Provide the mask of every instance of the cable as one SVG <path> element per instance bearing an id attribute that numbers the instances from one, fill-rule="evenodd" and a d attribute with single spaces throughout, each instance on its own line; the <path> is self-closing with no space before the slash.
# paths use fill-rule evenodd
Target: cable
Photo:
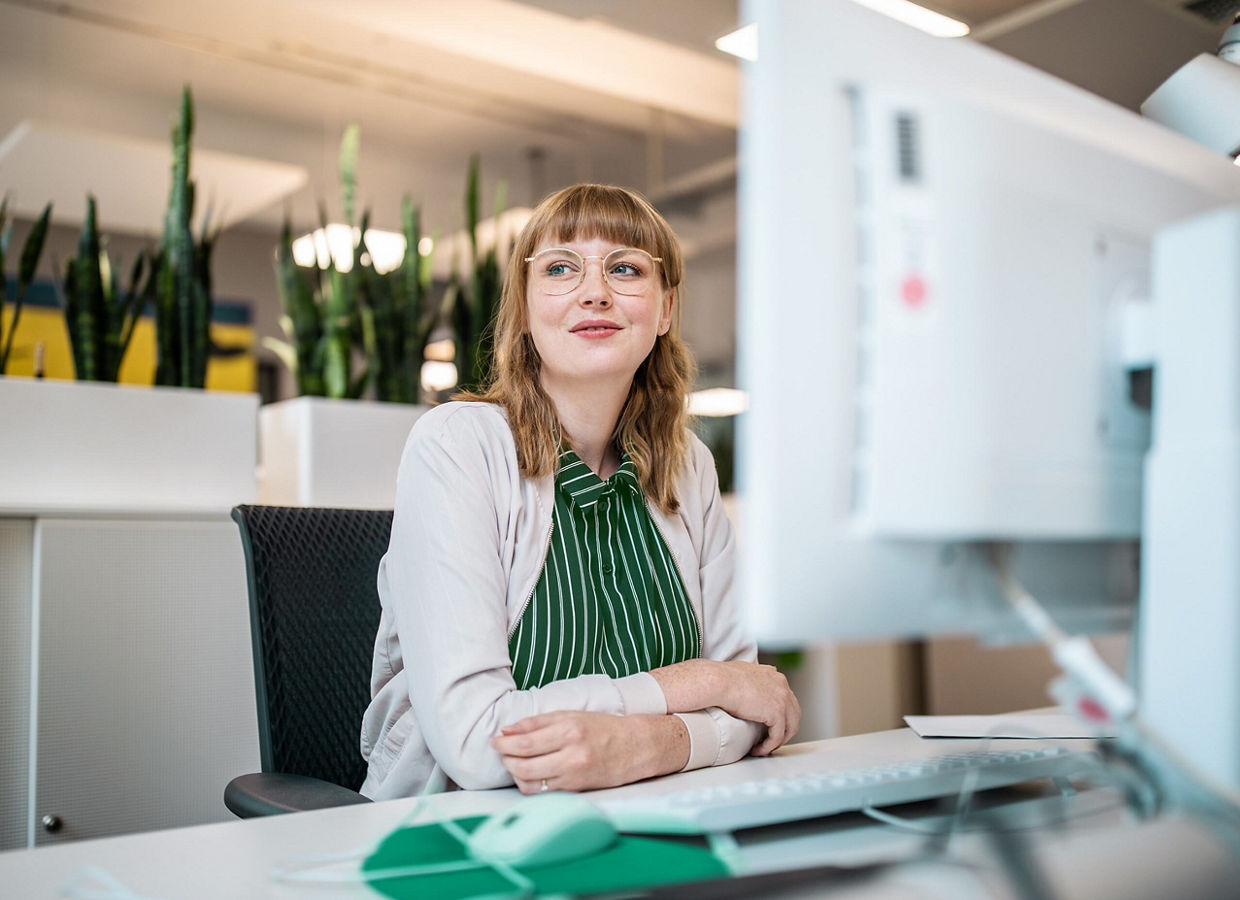
<path id="1" fill-rule="evenodd" d="M 1045 878 L 1018 836 L 1014 834 L 1001 834 L 990 822 L 991 816 L 983 819 L 987 824 L 981 831 L 991 840 L 1013 886 L 1024 900 L 1055 900 Z M 965 775 L 959 792 L 955 811 L 939 845 L 945 853 L 955 836 L 962 832 L 965 819 L 969 815 L 980 774 L 979 769 L 970 769 Z M 994 738 L 989 734 L 983 739 L 982 753 L 988 750 Z M 936 837 L 931 835 L 932 846 L 936 841 Z"/>
<path id="2" fill-rule="evenodd" d="M 1027 843 L 1017 833 L 998 829 L 988 829 L 986 833 L 1003 865 L 1010 882 L 1024 900 L 1053 900 L 1055 895 L 1048 880 L 1028 849 Z"/>
<path id="3" fill-rule="evenodd" d="M 935 836 L 943 834 L 945 829 L 941 827 L 897 816 L 866 804 L 860 810 L 863 814 L 882 823 L 907 831 L 919 834 Z"/>
<path id="4" fill-rule="evenodd" d="M 1030 823 L 1002 827 L 1001 830 L 1016 832 L 1032 832 L 1059 825 L 1109 813 L 1127 808 L 1126 802 L 1121 799 L 1109 805 L 1068 814 L 1061 803 L 1058 807 L 1060 811 L 1049 816 Z M 869 805 L 858 810 L 863 814 L 881 823 L 912 833 L 929 836 L 941 836 L 950 829 L 951 825 L 932 821 L 923 821 L 897 815 Z M 976 827 L 961 827 L 956 830 L 956 834 L 973 834 L 999 828 L 997 821 L 993 816 L 988 816 L 986 824 Z M 1066 800 L 1076 795 L 1071 791 L 1061 791 L 1060 799 Z M 981 814 L 975 814 L 979 819 Z"/>
<path id="5" fill-rule="evenodd" d="M 436 863 L 423 863 L 393 866 L 363 871 L 352 868 L 333 871 L 331 867 L 346 863 L 355 863 L 371 855 L 378 849 L 382 839 L 357 849 L 338 854 L 293 858 L 280 865 L 271 867 L 269 875 L 273 880 L 300 885 L 315 885 L 364 884 L 377 881 L 442 874 L 488 868 L 493 870 L 515 886 L 515 892 L 491 895 L 477 900 L 527 900 L 535 895 L 536 887 L 532 881 L 503 861 L 473 857 Z M 396 830 L 408 827 L 424 812 L 433 810 L 432 794 L 424 792 L 417 799 L 411 812 L 400 821 Z M 451 835 L 469 854 L 468 835 L 451 818 L 425 823 L 438 825 Z M 74 900 L 113 900 L 113 898 L 75 897 Z M 114 900 L 130 900 L 126 896 Z"/>
<path id="6" fill-rule="evenodd" d="M 1218 827 L 1212 829 L 1240 862 L 1240 797 L 1230 787 L 1217 783 L 1149 728 L 1138 713 L 1135 692 L 1101 660 L 1085 637 L 1068 637 L 1029 592 L 1014 577 L 1009 568 L 1010 546 L 990 543 L 989 554 L 1001 592 L 1036 637 L 1046 644 L 1068 680 L 1061 688 L 1061 703 L 1091 722 L 1109 722 L 1117 730 L 1114 745 L 1105 751 L 1109 757 L 1122 760 L 1148 787 L 1140 810 L 1147 815 L 1169 804 Z"/>
<path id="7" fill-rule="evenodd" d="M 532 881 L 505 862 L 494 859 L 486 859 L 482 861 L 493 868 L 516 886 L 520 892 L 517 896 L 524 898 L 533 896 L 535 892 L 535 885 Z M 468 837 L 460 827 L 453 820 L 445 819 L 440 824 L 468 850 Z"/>
<path id="8" fill-rule="evenodd" d="M 308 880 L 301 877 L 300 873 L 324 869 L 331 865 L 360 860 L 374 853 L 378 848 L 381 841 L 374 841 L 360 847 L 335 854 L 318 854 L 307 856 L 291 857 L 281 864 L 271 867 L 268 876 L 276 880 L 304 883 Z M 410 826 L 429 805 L 427 793 L 424 792 L 416 798 L 413 809 L 397 824 L 397 830 Z"/>

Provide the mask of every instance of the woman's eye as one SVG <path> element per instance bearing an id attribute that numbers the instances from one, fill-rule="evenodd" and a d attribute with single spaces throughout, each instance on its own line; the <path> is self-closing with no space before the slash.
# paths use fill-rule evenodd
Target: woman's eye
<path id="1" fill-rule="evenodd" d="M 567 277 L 575 274 L 577 270 L 575 266 L 568 261 L 561 260 L 551 262 L 547 265 L 545 271 L 548 276 L 553 277 Z"/>
<path id="2" fill-rule="evenodd" d="M 635 264 L 627 262 L 623 262 L 613 266 L 611 270 L 611 274 L 624 278 L 637 278 L 642 276 L 642 270 Z"/>

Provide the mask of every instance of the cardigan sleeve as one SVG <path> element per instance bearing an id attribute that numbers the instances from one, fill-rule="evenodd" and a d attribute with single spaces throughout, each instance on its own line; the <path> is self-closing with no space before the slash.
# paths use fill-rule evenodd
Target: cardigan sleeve
<path id="1" fill-rule="evenodd" d="M 463 408 L 428 412 L 410 434 L 399 470 L 391 543 L 383 568 L 387 584 L 385 613 L 394 619 L 403 672 L 412 708 L 428 750 L 448 777 L 464 789 L 483 789 L 511 785 L 513 780 L 489 742 L 503 726 L 543 712 L 577 710 L 615 714 L 666 713 L 665 701 L 655 679 L 647 672 L 616 679 L 603 675 L 584 675 L 528 690 L 517 690 L 510 671 L 506 602 L 509 587 L 503 559 L 511 557 L 518 516 L 532 513 L 515 508 L 519 474 L 506 430 L 488 427 L 482 417 L 499 413 L 484 409 L 462 415 Z"/>
<path id="2" fill-rule="evenodd" d="M 700 527 L 699 576 L 702 595 L 703 619 L 703 658 L 756 662 L 757 647 L 744 630 L 734 596 L 735 539 L 733 528 L 724 508 L 711 452 L 694 436 L 693 441 L 693 472 L 696 504 L 684 504 L 683 514 L 701 518 L 701 522 L 687 522 L 691 535 Z M 677 714 L 685 722 L 690 738 L 690 756 L 684 770 L 732 763 L 744 757 L 765 736 L 765 726 L 734 717 L 720 709 L 713 707 L 703 711 Z"/>

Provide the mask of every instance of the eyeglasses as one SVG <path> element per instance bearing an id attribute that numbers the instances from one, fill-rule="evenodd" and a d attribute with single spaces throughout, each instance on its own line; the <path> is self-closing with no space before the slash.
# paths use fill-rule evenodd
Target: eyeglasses
<path id="1" fill-rule="evenodd" d="M 582 255 L 568 248 L 548 248 L 524 260 L 529 263 L 535 289 L 547 295 L 561 295 L 569 293 L 582 284 L 585 276 L 586 260 L 601 259 L 603 279 L 613 291 L 626 295 L 640 295 L 646 293 L 657 280 L 656 263 L 662 263 L 662 257 L 654 257 L 640 248 L 624 247 L 613 250 L 603 257 Z"/>

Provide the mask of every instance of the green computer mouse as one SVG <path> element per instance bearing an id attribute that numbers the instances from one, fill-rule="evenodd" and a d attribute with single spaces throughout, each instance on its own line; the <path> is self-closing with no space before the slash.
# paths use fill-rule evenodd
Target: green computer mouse
<path id="1" fill-rule="evenodd" d="M 468 848 L 472 856 L 483 861 L 495 861 L 518 867 L 533 867 L 565 862 L 605 850 L 617 841 L 616 830 L 604 812 L 592 802 L 577 794 L 557 792 L 530 796 L 520 800 L 511 807 L 490 817 L 469 836 Z"/>

